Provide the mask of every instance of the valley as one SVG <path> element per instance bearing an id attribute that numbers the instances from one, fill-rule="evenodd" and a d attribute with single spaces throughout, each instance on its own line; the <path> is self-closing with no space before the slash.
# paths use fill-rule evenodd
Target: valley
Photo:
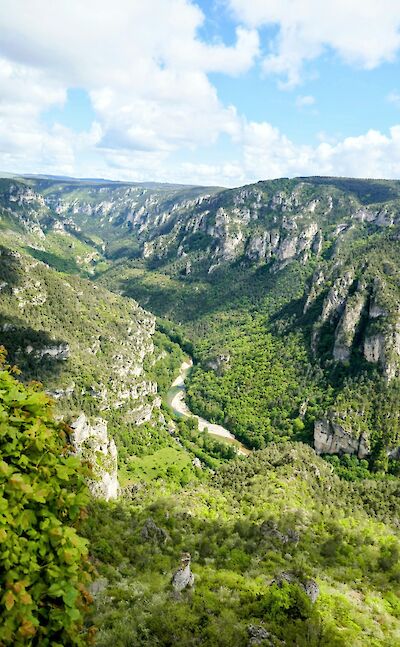
<path id="1" fill-rule="evenodd" d="M 193 365 L 192 359 L 187 359 L 181 364 L 179 374 L 172 384 L 167 394 L 167 402 L 172 409 L 173 413 L 178 416 L 189 417 L 193 416 L 185 401 L 186 394 L 185 381 Z M 249 455 L 249 450 L 236 440 L 232 433 L 220 425 L 213 424 L 203 418 L 195 415 L 194 417 L 197 423 L 199 431 L 208 433 L 212 436 L 224 439 L 225 442 L 228 442 L 237 448 L 239 454 L 245 455 Z"/>
<path id="2" fill-rule="evenodd" d="M 92 583 L 83 584 L 74 565 L 74 589 L 65 592 L 56 569 L 45 570 L 52 587 L 45 606 L 63 616 L 88 585 L 88 598 L 61 639 L 61 644 L 83 645 L 89 632 L 95 645 L 246 647 L 251 645 L 311 647 L 386 646 L 400 645 L 399 502 L 400 450 L 400 182 L 317 177 L 273 180 L 233 189 L 190 186 L 30 177 L 7 177 L 0 180 L 0 344 L 8 354 L 2 357 L 1 415 L 7 411 L 7 434 L 15 439 L 15 426 L 26 424 L 42 430 L 42 417 L 52 430 L 66 424 L 63 433 L 78 461 L 47 469 L 62 491 L 54 506 L 73 499 L 76 464 L 91 468 L 85 479 L 91 492 L 75 525 L 82 537 L 76 563 L 88 552 Z M 33 603 L 14 602 L 5 646 L 13 642 L 20 613 L 30 614 L 34 639 L 43 610 L 43 593 L 34 578 L 27 586 Z M 34 486 L 23 485 L 16 506 L 33 493 L 18 519 L 15 542 L 25 543 L 28 515 L 35 533 L 42 533 Z M 2 555 L 17 584 L 26 576 L 22 548 Z M 27 463 L 35 471 L 39 458 L 15 456 L 12 439 L 3 451 L 11 452 L 15 473 L 27 480 Z M 170 581 L 180 567 L 194 585 L 177 590 Z M 60 543 L 58 568 L 65 568 Z M 61 479 L 71 469 L 71 485 Z M 56 544 L 58 531 L 47 540 Z"/>

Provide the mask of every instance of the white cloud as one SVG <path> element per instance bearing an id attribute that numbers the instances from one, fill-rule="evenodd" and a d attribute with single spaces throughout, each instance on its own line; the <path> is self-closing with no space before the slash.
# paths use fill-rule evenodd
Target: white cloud
<path id="1" fill-rule="evenodd" d="M 286 176 L 313 175 L 335 175 L 359 177 L 367 177 L 396 178 L 400 177 L 400 125 L 390 129 L 389 135 L 385 135 L 373 129 L 357 137 L 348 137 L 334 143 L 322 142 L 314 146 L 296 145 L 277 129 L 266 123 L 254 123 L 245 124 L 243 135 L 243 161 L 247 178 L 255 180 Z"/>
<path id="2" fill-rule="evenodd" d="M 304 63 L 318 57 L 327 50 L 333 50 L 344 62 L 367 69 L 372 69 L 385 62 L 394 61 L 400 46 L 400 3 L 395 0 L 336 0 L 329 2 L 318 0 L 225 0 L 238 19 L 251 28 L 259 28 L 263 26 L 278 26 L 279 31 L 271 46 L 271 50 L 263 61 L 263 71 L 284 77 L 287 86 L 294 86 L 300 82 Z"/>
<path id="3" fill-rule="evenodd" d="M 202 11 L 188 0 L 114 0 L 112 7 L 107 0 L 65 0 L 58 2 L 44 2 L 40 0 L 3 0 L 0 15 L 0 53 L 12 70 L 20 69 L 30 89 L 20 99 L 26 108 L 37 115 L 51 103 L 65 97 L 67 87 L 82 87 L 88 91 L 102 129 L 101 146 L 107 148 L 141 150 L 172 150 L 177 147 L 213 143 L 221 132 L 231 134 L 237 127 L 237 117 L 234 109 L 221 104 L 207 74 L 214 71 L 234 75 L 243 73 L 251 66 L 258 53 L 258 35 L 255 30 L 238 27 L 234 46 L 227 46 L 222 43 L 207 44 L 197 36 L 204 19 Z M 54 87 L 53 93 L 47 93 L 48 86 Z M 3 97 L 11 103 L 6 90 Z M 8 121 L 2 127 L 8 129 Z"/>
<path id="4" fill-rule="evenodd" d="M 309 107 L 314 105 L 315 103 L 315 97 L 311 95 L 301 95 L 296 98 L 296 106 L 299 108 Z"/>
<path id="5" fill-rule="evenodd" d="M 397 91 L 393 91 L 389 93 L 386 98 L 388 102 L 393 104 L 397 107 L 400 108 L 400 95 Z"/>
<path id="6" fill-rule="evenodd" d="M 193 183 L 235 185 L 264 178 L 310 174 L 336 174 L 391 177 L 400 176 L 400 126 L 393 127 L 388 134 L 370 131 L 361 136 L 336 141 L 324 135 L 315 146 L 297 145 L 270 123 L 249 122 L 232 106 L 223 104 L 208 76 L 211 71 L 238 76 L 249 69 L 260 54 L 258 28 L 270 24 L 278 25 L 279 31 L 271 53 L 263 59 L 264 69 L 286 76 L 292 84 L 298 81 L 303 63 L 317 56 L 326 48 L 332 48 L 345 60 L 368 68 L 394 57 L 399 45 L 400 4 L 383 0 L 378 4 L 372 0 L 338 0 L 331 6 L 316 0 L 228 0 L 244 25 L 237 28 L 235 44 L 228 46 L 220 42 L 205 43 L 198 35 L 205 16 L 191 0 L 114 0 L 112 8 L 106 0 L 60 0 L 56 2 L 41 0 L 2 0 L 0 14 L 0 169 L 21 172 L 46 172 L 140 180 L 152 179 Z M 58 124 L 49 127 L 43 119 L 43 113 L 53 106 L 66 102 L 67 88 L 84 88 L 90 96 L 96 118 L 87 132 L 77 133 Z M 198 149 L 211 149 L 225 133 L 230 143 L 226 155 L 218 147 L 218 163 L 199 163 Z M 296 100 L 297 107 L 313 106 L 314 98 L 310 95 L 299 95 Z M 396 103 L 399 96 L 393 92 L 389 99 Z"/>
<path id="7" fill-rule="evenodd" d="M 396 178 L 400 177 L 400 125 L 393 127 L 387 135 L 375 130 L 371 130 L 357 137 L 348 137 L 337 141 L 325 140 L 313 145 L 297 145 L 278 129 L 265 122 L 259 123 L 242 120 L 236 153 L 218 164 L 187 162 L 166 165 L 164 160 L 158 160 L 158 179 L 171 182 L 196 183 L 205 185 L 238 186 L 263 179 L 315 175 L 334 175 L 356 177 L 365 177 Z M 140 167 L 136 167 L 135 173 L 130 169 L 132 179 L 142 180 L 148 178 L 148 167 L 142 175 Z M 120 170 L 126 174 L 126 164 L 124 169 L 122 165 Z"/>

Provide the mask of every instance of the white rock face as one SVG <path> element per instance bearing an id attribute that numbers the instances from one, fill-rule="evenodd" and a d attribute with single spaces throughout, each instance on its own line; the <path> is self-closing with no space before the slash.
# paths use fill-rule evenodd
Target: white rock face
<path id="1" fill-rule="evenodd" d="M 309 249 L 318 233 L 318 228 L 317 224 L 313 222 L 304 229 L 301 233 L 299 237 L 298 247 L 297 248 L 297 252 L 300 253 L 307 249 Z"/>
<path id="2" fill-rule="evenodd" d="M 278 260 L 287 260 L 293 258 L 296 254 L 298 239 L 295 235 L 294 237 L 284 239 L 281 244 L 278 250 Z"/>
<path id="3" fill-rule="evenodd" d="M 317 231 L 313 240 L 312 243 L 311 249 L 314 254 L 318 255 L 320 254 L 322 250 L 323 240 L 323 236 L 321 231 Z"/>
<path id="4" fill-rule="evenodd" d="M 313 275 L 309 292 L 303 309 L 303 313 L 306 313 L 315 300 L 318 295 L 320 288 L 324 283 L 325 279 L 325 275 L 321 269 L 315 270 Z"/>
<path id="5" fill-rule="evenodd" d="M 376 300 L 372 299 L 370 304 L 369 313 L 369 318 L 371 319 L 375 319 L 380 317 L 384 317 L 388 315 L 388 313 L 383 307 L 379 305 Z"/>
<path id="6" fill-rule="evenodd" d="M 354 270 L 349 270 L 344 273 L 344 275 L 338 278 L 330 290 L 324 302 L 321 318 L 322 322 L 324 322 L 331 318 L 333 314 L 339 313 L 343 310 L 349 289 L 354 279 Z"/>
<path id="7" fill-rule="evenodd" d="M 383 361 L 384 357 L 385 342 L 383 334 L 377 334 L 366 338 L 364 342 L 364 355 L 367 361 L 373 363 L 377 363 Z"/>
<path id="8" fill-rule="evenodd" d="M 67 360 L 70 355 L 70 349 L 68 344 L 62 344 L 58 345 L 45 347 L 35 351 L 31 345 L 28 345 L 25 349 L 26 354 L 32 354 L 39 359 L 41 359 L 46 356 L 56 360 L 64 361 Z"/>
<path id="9" fill-rule="evenodd" d="M 372 222 L 376 219 L 377 215 L 377 213 L 368 209 L 369 208 L 359 208 L 353 215 L 352 213 L 352 218 L 356 220 L 358 220 L 362 222 Z"/>
<path id="10" fill-rule="evenodd" d="M 109 439 L 107 429 L 107 422 L 101 418 L 98 418 L 91 424 L 83 412 L 76 421 L 70 426 L 73 430 L 71 441 L 76 453 L 91 464 L 95 478 L 88 483 L 90 490 L 94 496 L 108 500 L 117 498 L 119 493 L 118 470 L 118 458 L 116 445 L 113 439 Z"/>
<path id="11" fill-rule="evenodd" d="M 311 344 L 312 350 L 315 354 L 318 345 L 319 337 L 321 328 L 325 322 L 332 320 L 336 315 L 341 315 L 345 307 L 350 287 L 354 279 L 354 269 L 349 269 L 335 281 L 324 301 L 321 315 L 315 325 L 312 334 Z M 309 296 L 305 305 L 304 311 L 306 311 L 315 299 L 318 292 L 318 284 L 313 284 Z M 321 272 L 321 283 L 324 279 Z M 339 348 L 337 352 L 339 353 Z"/>
<path id="12" fill-rule="evenodd" d="M 369 313 L 369 319 L 377 319 L 381 317 L 387 317 L 388 313 L 387 309 L 382 304 L 382 296 L 384 292 L 384 286 L 379 278 L 375 278 L 373 285 L 372 294 L 370 302 Z"/>
<path id="13" fill-rule="evenodd" d="M 183 553 L 182 556 L 180 568 L 174 573 L 172 580 L 172 585 L 175 592 L 179 593 L 186 588 L 192 588 L 194 584 L 194 576 L 191 570 L 191 557 L 189 553 Z"/>
<path id="14" fill-rule="evenodd" d="M 269 250 L 270 244 L 270 236 L 268 232 L 264 232 L 253 236 L 249 241 L 247 246 L 246 255 L 248 259 L 257 261 L 265 259 Z"/>
<path id="15" fill-rule="evenodd" d="M 399 321 L 386 332 L 381 332 L 367 336 L 364 342 L 364 355 L 367 361 L 380 364 L 386 379 L 389 381 L 400 375 L 400 323 Z"/>
<path id="16" fill-rule="evenodd" d="M 315 422 L 314 431 L 314 447 L 317 454 L 355 454 L 361 459 L 369 455 L 370 451 L 367 438 L 362 434 L 358 437 L 354 436 L 348 432 L 339 424 L 333 421 L 324 418 Z"/>
<path id="17" fill-rule="evenodd" d="M 57 400 L 58 400 L 65 397 L 69 397 L 74 393 L 75 387 L 75 383 L 73 382 L 65 388 L 59 388 L 52 390 L 46 391 L 50 396 Z"/>
<path id="18" fill-rule="evenodd" d="M 347 300 L 345 308 L 336 330 L 333 354 L 335 361 L 347 361 L 350 357 L 352 345 L 356 331 L 358 325 L 367 299 L 367 295 L 363 288 Z"/>

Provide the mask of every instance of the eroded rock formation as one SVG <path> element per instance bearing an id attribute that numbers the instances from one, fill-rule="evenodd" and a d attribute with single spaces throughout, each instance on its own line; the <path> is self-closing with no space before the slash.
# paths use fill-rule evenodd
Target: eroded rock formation
<path id="1" fill-rule="evenodd" d="M 91 422 L 83 413 L 71 425 L 73 432 L 71 436 L 71 441 L 77 455 L 81 457 L 83 461 L 88 462 L 92 468 L 94 477 L 87 482 L 93 495 L 108 500 L 117 498 L 119 493 L 118 470 L 118 460 L 117 449 L 114 440 L 109 438 L 107 428 L 107 422 L 101 418 L 97 418 Z"/>
<path id="2" fill-rule="evenodd" d="M 324 418 L 315 422 L 314 427 L 314 447 L 317 454 L 355 454 L 361 459 L 369 455 L 370 450 L 368 440 L 364 434 L 355 435 L 350 432 L 345 430 L 338 422 Z"/>

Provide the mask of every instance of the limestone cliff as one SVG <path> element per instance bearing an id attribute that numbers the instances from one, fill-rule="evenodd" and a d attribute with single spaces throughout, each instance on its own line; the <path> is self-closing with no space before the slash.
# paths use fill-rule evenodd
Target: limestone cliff
<path id="1" fill-rule="evenodd" d="M 315 422 L 314 431 L 314 447 L 317 454 L 355 454 L 361 459 L 369 455 L 370 450 L 368 441 L 364 434 L 355 435 L 351 432 L 345 430 L 342 425 L 335 421 L 324 418 Z"/>
<path id="2" fill-rule="evenodd" d="M 356 332 L 361 320 L 361 316 L 366 304 L 367 298 L 367 292 L 364 284 L 360 282 L 357 287 L 356 293 L 347 299 L 345 305 L 342 315 L 336 328 L 333 354 L 334 360 L 343 362 L 349 360 Z"/>
<path id="3" fill-rule="evenodd" d="M 71 442 L 77 454 L 85 462 L 89 464 L 93 472 L 94 477 L 90 480 L 88 484 L 91 491 L 94 496 L 108 500 L 117 498 L 120 489 L 118 479 L 118 460 L 117 449 L 114 440 L 109 438 L 107 428 L 107 422 L 101 418 L 97 418 L 90 422 L 85 414 L 81 414 L 71 425 L 73 432 L 71 436 Z"/>

